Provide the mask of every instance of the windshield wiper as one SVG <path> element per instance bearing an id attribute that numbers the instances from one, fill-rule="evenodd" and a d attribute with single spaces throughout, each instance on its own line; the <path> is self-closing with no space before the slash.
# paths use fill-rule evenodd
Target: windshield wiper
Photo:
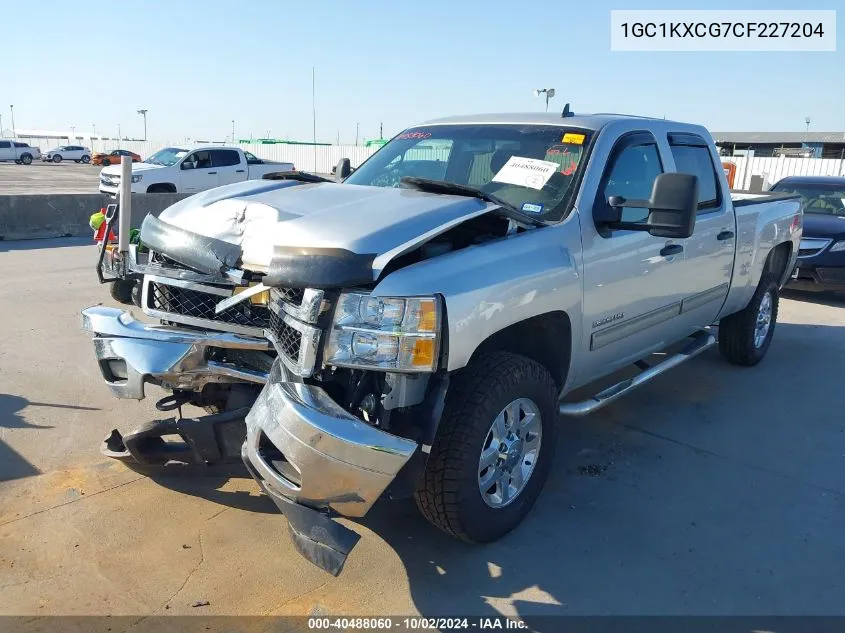
<path id="1" fill-rule="evenodd" d="M 334 180 L 325 178 L 324 177 L 309 173 L 300 171 L 285 171 L 281 172 L 276 172 L 265 174 L 262 179 L 273 180 L 294 180 L 309 183 L 330 182 L 334 183 Z"/>
<path id="2" fill-rule="evenodd" d="M 401 183 L 409 188 L 430 193 L 436 193 L 458 195 L 472 197 L 498 205 L 503 215 L 518 222 L 532 224 L 536 226 L 544 226 L 543 222 L 525 214 L 516 207 L 492 194 L 483 191 L 475 187 L 450 182 L 424 178 L 406 176 L 401 178 Z"/>

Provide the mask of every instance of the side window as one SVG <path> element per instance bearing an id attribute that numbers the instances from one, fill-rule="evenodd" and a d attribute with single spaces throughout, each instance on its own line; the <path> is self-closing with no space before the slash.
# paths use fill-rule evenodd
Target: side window
<path id="1" fill-rule="evenodd" d="M 250 152 L 244 151 L 244 154 L 248 164 L 263 164 L 263 161 Z"/>
<path id="2" fill-rule="evenodd" d="M 232 166 L 240 164 L 240 157 L 237 151 L 231 150 L 211 150 L 212 166 L 217 167 L 223 167 Z"/>
<path id="3" fill-rule="evenodd" d="M 12 147 L 11 142 L 7 141 L 0 141 L 0 149 L 8 149 Z"/>
<path id="4" fill-rule="evenodd" d="M 670 146 L 678 172 L 692 174 L 698 176 L 699 182 L 699 199 L 698 206 L 699 212 L 706 212 L 720 206 L 721 203 L 715 169 L 708 146 L 700 145 L 673 144 L 670 136 Z"/>
<path id="5" fill-rule="evenodd" d="M 13 143 L 14 147 L 23 148 L 27 148 L 30 146 L 26 143 L 19 142 L 15 142 Z"/>
<path id="6" fill-rule="evenodd" d="M 620 196 L 630 199 L 648 199 L 651 195 L 654 180 L 663 171 L 656 142 L 645 141 L 641 142 L 632 142 L 616 153 L 613 163 L 603 178 L 597 203 L 607 205 L 607 200 L 612 196 Z M 622 208 L 622 222 L 643 222 L 647 219 L 649 211 L 644 208 Z"/>
<path id="7" fill-rule="evenodd" d="M 195 169 L 211 168 L 212 166 L 210 151 L 198 151 L 193 154 L 192 158 L 195 164 Z"/>

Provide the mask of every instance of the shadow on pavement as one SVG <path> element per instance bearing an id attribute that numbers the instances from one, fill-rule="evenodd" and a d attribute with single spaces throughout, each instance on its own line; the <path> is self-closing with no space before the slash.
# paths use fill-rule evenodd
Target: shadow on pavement
<path id="1" fill-rule="evenodd" d="M 32 402 L 23 397 L 0 393 L 0 428 L 11 429 L 33 429 L 38 430 L 51 429 L 55 428 L 49 425 L 38 425 L 27 422 L 19 413 L 26 407 L 44 407 L 81 410 L 99 410 L 89 407 L 39 402 Z M 17 479 L 36 475 L 41 472 L 4 442 L 0 440 L 0 480 L 6 480 Z"/>
<path id="2" fill-rule="evenodd" d="M 76 237 L 66 236 L 55 238 L 40 238 L 28 240 L 7 240 L 0 239 L 0 253 L 7 252 L 28 250 L 49 249 L 93 245 L 93 240 L 89 237 Z"/>
<path id="3" fill-rule="evenodd" d="M 824 305 L 832 307 L 845 307 L 845 291 L 825 290 L 807 290 L 795 288 L 786 288 L 781 291 L 781 298 L 808 303 L 812 303 Z"/>

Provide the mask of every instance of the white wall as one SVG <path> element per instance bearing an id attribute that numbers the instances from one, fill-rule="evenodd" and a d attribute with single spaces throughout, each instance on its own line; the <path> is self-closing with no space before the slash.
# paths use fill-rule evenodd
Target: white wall
<path id="1" fill-rule="evenodd" d="M 764 178 L 764 188 L 768 188 L 782 178 L 789 176 L 805 176 L 809 175 L 828 176 L 845 176 L 845 160 L 841 159 L 799 158 L 775 157 L 722 157 L 722 161 L 735 163 L 737 167 L 734 188 L 741 190 L 749 189 L 752 176 L 758 175 Z"/>

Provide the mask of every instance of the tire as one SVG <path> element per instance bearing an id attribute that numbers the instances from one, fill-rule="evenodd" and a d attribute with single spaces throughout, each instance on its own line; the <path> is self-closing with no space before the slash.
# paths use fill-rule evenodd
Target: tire
<path id="1" fill-rule="evenodd" d="M 111 297 L 115 300 L 123 304 L 132 304 L 132 292 L 135 282 L 121 279 L 118 279 L 111 283 L 110 290 Z"/>
<path id="2" fill-rule="evenodd" d="M 83 155 L 81 158 L 81 162 L 85 164 L 88 164 L 90 161 L 90 156 L 86 155 Z"/>
<path id="3" fill-rule="evenodd" d="M 111 164 L 110 160 L 108 158 L 104 158 L 101 162 L 101 165 L 105 167 L 106 166 L 110 166 Z"/>
<path id="4" fill-rule="evenodd" d="M 22 162 L 21 160 L 15 160 L 14 163 L 15 164 L 19 165 L 23 163 Z"/>
<path id="5" fill-rule="evenodd" d="M 57 163 L 63 162 L 62 161 L 62 156 L 57 154 L 52 157 L 52 162 Z"/>
<path id="6" fill-rule="evenodd" d="M 80 160 L 74 160 L 75 163 L 78 164 L 80 163 Z"/>
<path id="7" fill-rule="evenodd" d="M 171 186 L 166 184 L 153 184 L 148 187 L 147 193 L 175 193 L 175 189 Z"/>
<path id="8" fill-rule="evenodd" d="M 25 165 L 31 165 L 33 158 L 31 154 L 26 153 L 21 155 L 20 159 L 20 163 L 24 164 Z"/>
<path id="9" fill-rule="evenodd" d="M 483 355 L 455 374 L 448 392 L 441 422 L 419 487 L 415 494 L 418 507 L 427 520 L 445 532 L 467 542 L 483 543 L 499 539 L 518 525 L 530 510 L 540 493 L 550 470 L 555 449 L 558 413 L 557 389 L 549 372 L 535 361 L 507 352 L 496 352 Z M 523 437 L 538 443 L 523 487 L 515 492 L 507 502 L 499 495 L 499 508 L 492 505 L 501 488 L 495 482 L 483 493 L 481 480 L 492 472 L 482 468 L 480 461 L 484 452 L 504 453 L 495 450 L 496 439 L 492 437 L 494 423 L 513 402 L 533 405 L 540 418 Z M 507 461 L 490 468 L 501 473 L 500 466 L 521 467 L 528 464 L 529 455 L 518 456 L 520 450 L 512 448 Z M 531 435 L 540 428 L 539 437 Z M 513 454 L 519 458 L 512 462 Z"/>
<path id="10" fill-rule="evenodd" d="M 779 303 L 779 287 L 777 281 L 771 273 L 765 272 L 757 289 L 745 309 L 721 319 L 719 326 L 719 349 L 722 356 L 732 364 L 744 366 L 753 366 L 760 362 L 765 355 L 773 337 L 777 319 Z"/>

